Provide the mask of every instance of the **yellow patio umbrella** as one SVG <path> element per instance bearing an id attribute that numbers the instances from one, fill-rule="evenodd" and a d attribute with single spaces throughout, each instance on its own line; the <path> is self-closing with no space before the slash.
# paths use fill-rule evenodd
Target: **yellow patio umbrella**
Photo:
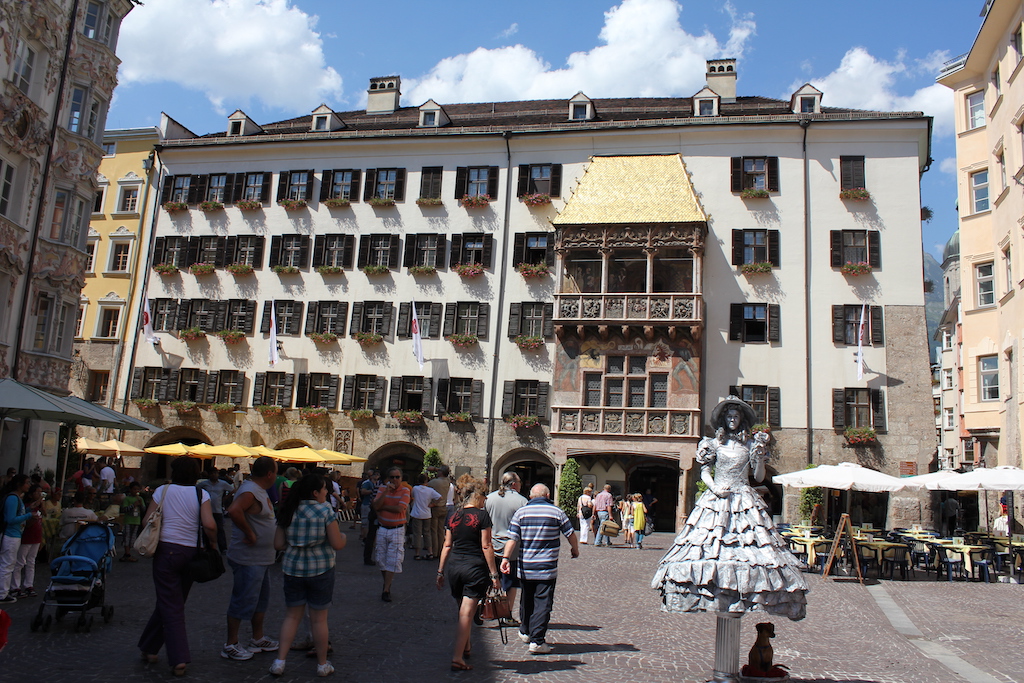
<path id="1" fill-rule="evenodd" d="M 201 444 L 191 448 L 190 452 L 199 457 L 214 457 L 219 456 L 235 458 L 244 457 L 253 457 L 259 455 L 254 449 L 232 442 L 233 443 L 210 446 L 212 445 Z"/>
<path id="2" fill-rule="evenodd" d="M 140 456 L 145 454 L 145 450 L 116 439 L 111 439 L 100 444 L 115 449 L 117 455 L 124 456 Z"/>
<path id="3" fill-rule="evenodd" d="M 117 450 L 102 442 L 97 442 L 84 437 L 77 437 L 75 444 L 78 451 L 92 455 L 103 456 L 113 456 L 117 455 Z"/>
<path id="4" fill-rule="evenodd" d="M 263 445 L 258 445 L 256 446 L 248 447 L 258 456 L 263 456 L 272 457 L 278 452 L 274 449 L 272 449 Z"/>
<path id="5" fill-rule="evenodd" d="M 294 448 L 277 450 L 269 456 L 280 461 L 286 462 L 325 463 L 325 458 L 315 450 L 307 446 Z"/>
<path id="6" fill-rule="evenodd" d="M 195 446 L 189 446 L 179 442 L 177 443 L 145 448 L 146 452 L 160 455 L 177 456 L 191 455 Z M 208 444 L 198 444 L 204 446 L 208 446 Z"/>
<path id="7" fill-rule="evenodd" d="M 331 464 L 351 464 L 361 462 L 365 462 L 367 458 L 356 456 L 335 451 L 328 449 L 315 449 L 316 452 L 324 458 L 324 462 Z"/>

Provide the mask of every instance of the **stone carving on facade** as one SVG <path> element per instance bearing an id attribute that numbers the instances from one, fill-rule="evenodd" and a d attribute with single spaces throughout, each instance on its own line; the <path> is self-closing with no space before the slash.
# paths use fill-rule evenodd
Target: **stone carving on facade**
<path id="1" fill-rule="evenodd" d="M 9 377 L 10 373 L 10 368 L 7 362 L 7 348 L 0 348 L 0 377 Z"/>
<path id="2" fill-rule="evenodd" d="M 26 256 L 28 249 L 28 240 L 24 238 L 28 235 L 24 230 L 5 218 L 0 217 L 0 254 L 10 267 L 21 273 L 25 272 Z"/>
<path id="3" fill-rule="evenodd" d="M 703 251 L 706 229 L 706 225 L 702 223 L 689 223 L 680 225 L 662 226 L 657 224 L 644 226 L 574 226 L 560 227 L 556 232 L 555 244 L 556 251 L 563 253 L 570 249 L 591 249 L 636 248 L 648 250 L 675 247 L 689 247 L 695 254 Z"/>
<path id="4" fill-rule="evenodd" d="M 666 434 L 666 417 L 663 413 L 659 415 L 650 415 L 648 421 L 648 434 Z"/>
<path id="5" fill-rule="evenodd" d="M 33 271 L 33 275 L 38 278 L 45 279 L 55 286 L 74 285 L 80 290 L 84 287 L 85 281 L 84 274 L 87 255 L 67 245 L 50 242 L 45 239 L 38 242 Z"/>
<path id="6" fill-rule="evenodd" d="M 581 431 L 585 432 L 596 433 L 601 432 L 600 413 L 595 411 L 591 412 L 585 412 L 583 415 L 582 426 Z"/>
<path id="7" fill-rule="evenodd" d="M 624 300 L 621 298 L 615 298 L 606 300 L 606 317 L 613 319 L 622 319 L 624 316 Z"/>
<path id="8" fill-rule="evenodd" d="M 650 300 L 650 308 L 649 317 L 652 319 L 661 319 L 659 320 L 669 319 L 670 315 L 671 306 L 668 298 L 658 298 Z"/>
<path id="9" fill-rule="evenodd" d="M 58 137 L 53 160 L 53 167 L 56 176 L 77 182 L 86 182 L 91 189 L 95 189 L 95 170 L 99 165 L 102 154 L 98 146 L 61 129 Z"/>
<path id="10" fill-rule="evenodd" d="M 110 236 L 115 237 L 121 236 L 126 237 L 133 237 L 135 233 L 125 226 L 121 224 L 117 229 L 110 233 Z"/>
<path id="11" fill-rule="evenodd" d="M 641 413 L 627 413 L 625 424 L 627 434 L 644 434 L 644 415 Z"/>
<path id="12" fill-rule="evenodd" d="M 622 413 L 607 413 L 605 417 L 605 431 L 613 433 L 622 433 Z"/>
<path id="13" fill-rule="evenodd" d="M 67 24 L 66 9 L 49 0 L 6 0 L 0 3 L 0 24 L 10 27 L 10 31 L 0 32 L 0 38 L 9 64 L 13 62 L 16 38 L 22 33 L 37 43 L 43 46 L 48 54 L 45 82 L 47 92 L 52 93 L 57 85 L 60 66 L 63 61 L 63 53 L 60 48 L 64 43 L 64 37 Z"/>
<path id="14" fill-rule="evenodd" d="M 5 93 L 0 98 L 0 131 L 6 144 L 16 153 L 31 160 L 35 168 L 39 169 L 39 161 L 34 158 L 44 155 L 49 139 L 46 123 L 47 113 L 26 96 L 11 83 L 5 82 Z"/>
<path id="15" fill-rule="evenodd" d="M 690 415 L 686 413 L 676 413 L 671 416 L 671 433 L 677 435 L 690 435 Z"/>
<path id="16" fill-rule="evenodd" d="M 562 431 L 569 431 L 573 432 L 577 431 L 578 417 L 576 413 L 568 411 L 560 413 L 560 422 L 559 429 Z"/>
<path id="17" fill-rule="evenodd" d="M 353 430 L 349 429 L 335 429 L 333 450 L 343 453 L 350 454 L 353 452 Z"/>
<path id="18" fill-rule="evenodd" d="M 71 360 L 49 356 L 36 355 L 30 352 L 22 352 L 20 356 L 18 381 L 49 390 L 61 394 L 67 394 L 71 367 Z"/>
<path id="19" fill-rule="evenodd" d="M 117 84 L 116 72 L 120 61 L 102 44 L 87 40 L 78 40 L 76 36 L 71 62 L 77 72 L 88 77 L 94 89 L 101 91 L 108 99 Z"/>
<path id="20" fill-rule="evenodd" d="M 97 172 L 95 177 L 95 181 L 98 186 L 104 185 L 108 185 L 109 181 L 106 176 L 101 173 Z"/>
<path id="21" fill-rule="evenodd" d="M 125 183 L 129 184 L 134 183 L 141 183 L 144 179 L 136 174 L 134 171 L 129 170 L 126 175 L 118 179 L 118 183 Z"/>

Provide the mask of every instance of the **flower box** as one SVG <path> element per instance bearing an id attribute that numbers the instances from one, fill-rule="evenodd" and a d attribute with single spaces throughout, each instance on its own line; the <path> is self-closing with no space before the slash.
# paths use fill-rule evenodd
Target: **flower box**
<path id="1" fill-rule="evenodd" d="M 210 409 L 218 415 L 224 415 L 234 413 L 237 407 L 234 403 L 215 403 L 210 405 Z"/>
<path id="2" fill-rule="evenodd" d="M 869 274 L 872 272 L 872 267 L 866 262 L 846 262 L 840 269 L 843 274 L 850 276 L 857 276 Z"/>
<path id="3" fill-rule="evenodd" d="M 506 422 L 516 429 L 537 427 L 540 423 L 539 416 L 518 414 L 505 417 Z"/>
<path id="4" fill-rule="evenodd" d="M 751 434 L 764 433 L 768 434 L 770 436 L 772 432 L 771 426 L 766 423 L 758 423 L 751 426 L 750 430 Z"/>
<path id="5" fill-rule="evenodd" d="M 864 187 L 859 187 L 857 188 L 853 188 L 841 190 L 839 194 L 839 198 L 846 200 L 866 200 L 870 199 L 870 194 Z"/>
<path id="6" fill-rule="evenodd" d="M 160 274 L 165 276 L 177 274 L 179 270 L 177 266 L 171 264 L 161 263 L 153 266 L 154 270 Z"/>
<path id="7" fill-rule="evenodd" d="M 354 409 L 348 411 L 348 416 L 354 421 L 362 421 L 369 420 L 374 418 L 374 411 L 367 409 Z"/>
<path id="8" fill-rule="evenodd" d="M 323 204 L 332 209 L 350 208 L 351 202 L 349 199 L 337 198 L 330 198 L 325 200 L 324 200 Z"/>
<path id="9" fill-rule="evenodd" d="M 325 408 L 312 406 L 314 407 L 301 407 L 299 410 L 300 418 L 307 420 L 312 420 L 323 419 L 327 417 L 329 411 Z"/>
<path id="10" fill-rule="evenodd" d="M 550 271 L 550 267 L 544 263 L 531 264 L 527 263 L 520 263 L 515 266 L 515 268 L 525 279 L 540 278 L 549 275 Z"/>
<path id="11" fill-rule="evenodd" d="M 199 204 L 200 210 L 204 212 L 212 212 L 219 211 L 224 209 L 224 204 L 220 202 L 212 201 L 204 201 Z"/>
<path id="12" fill-rule="evenodd" d="M 375 345 L 380 343 L 383 341 L 383 337 L 380 333 L 360 332 L 355 332 L 352 336 L 360 345 L 366 347 Z"/>
<path id="13" fill-rule="evenodd" d="M 740 268 L 741 273 L 745 275 L 766 274 L 771 272 L 773 265 L 769 262 L 757 262 L 753 263 L 746 263 L 741 265 Z"/>
<path id="14" fill-rule="evenodd" d="M 196 402 L 192 401 L 176 401 L 178 400 L 169 402 L 170 407 L 177 411 L 178 413 L 183 414 L 194 413 L 198 410 Z"/>
<path id="15" fill-rule="evenodd" d="M 192 274 L 197 276 L 213 274 L 217 268 L 213 263 L 198 262 L 200 263 L 195 263 L 190 266 L 190 271 Z"/>
<path id="16" fill-rule="evenodd" d="M 551 199 L 550 195 L 541 193 L 525 194 L 521 197 L 521 201 L 528 206 L 542 206 L 551 204 Z"/>
<path id="17" fill-rule="evenodd" d="M 469 195 L 467 194 L 462 196 L 461 203 L 464 208 L 486 208 L 490 203 L 492 201 L 490 196 L 486 194 L 480 195 Z"/>
<path id="18" fill-rule="evenodd" d="M 144 398 L 137 398 L 133 399 L 133 403 L 141 410 L 150 410 L 158 408 L 158 401 L 154 399 Z"/>
<path id="19" fill-rule="evenodd" d="M 744 199 L 762 199 L 770 197 L 770 193 L 764 189 L 746 188 L 740 192 L 740 197 Z"/>
<path id="20" fill-rule="evenodd" d="M 253 211 L 262 209 L 263 205 L 261 201 L 251 200 L 240 200 L 234 205 L 242 211 Z"/>
<path id="21" fill-rule="evenodd" d="M 440 198 L 431 198 L 421 197 L 416 200 L 416 204 L 422 207 L 430 207 L 443 206 L 443 200 Z"/>
<path id="22" fill-rule="evenodd" d="M 392 412 L 392 417 L 402 425 L 419 425 L 423 423 L 423 415 L 421 410 L 401 410 Z"/>
<path id="23" fill-rule="evenodd" d="M 854 427 L 847 427 L 844 432 L 844 436 L 850 446 L 862 446 L 873 445 L 877 443 L 877 433 L 873 428 L 867 427 L 856 428 Z"/>
<path id="24" fill-rule="evenodd" d="M 367 202 L 370 206 L 375 207 L 394 207 L 396 203 L 395 199 L 391 198 L 387 198 L 379 197 L 375 196 L 370 198 Z"/>
<path id="25" fill-rule="evenodd" d="M 456 333 L 445 337 L 447 341 L 448 341 L 458 348 L 469 348 L 479 343 L 479 337 L 474 334 L 462 334 Z"/>
<path id="26" fill-rule="evenodd" d="M 325 265 L 321 265 L 316 267 L 317 272 L 322 275 L 337 275 L 343 273 L 343 268 L 340 266 Z"/>
<path id="27" fill-rule="evenodd" d="M 442 421 L 451 423 L 462 422 L 470 422 L 472 419 L 472 414 L 467 411 L 462 412 L 456 412 L 446 413 L 440 416 Z"/>
<path id="28" fill-rule="evenodd" d="M 273 272 L 279 274 L 295 274 L 299 273 L 299 268 L 295 266 L 285 265 L 276 265 L 272 267 Z"/>
<path id="29" fill-rule="evenodd" d="M 224 329 L 226 330 L 221 330 L 216 333 L 226 344 L 237 344 L 245 340 L 246 336 L 245 332 L 235 329 Z"/>
<path id="30" fill-rule="evenodd" d="M 200 340 L 206 337 L 206 332 L 198 327 L 191 327 L 179 331 L 178 334 L 179 338 L 188 342 Z"/>
<path id="31" fill-rule="evenodd" d="M 254 407 L 263 417 L 272 416 L 278 416 L 283 414 L 284 410 L 282 406 L 274 405 L 258 405 Z"/>
<path id="32" fill-rule="evenodd" d="M 513 339 L 514 343 L 521 349 L 526 350 L 535 350 L 543 347 L 545 343 L 543 337 L 537 336 L 519 335 Z"/>
<path id="33" fill-rule="evenodd" d="M 409 273 L 415 276 L 427 276 L 436 274 L 437 270 L 436 266 L 413 266 L 409 267 Z"/>
<path id="34" fill-rule="evenodd" d="M 188 210 L 188 205 L 186 202 L 172 201 L 168 201 L 163 203 L 163 208 L 170 213 L 179 212 Z"/>
<path id="35" fill-rule="evenodd" d="M 249 264 L 237 263 L 226 265 L 226 270 L 236 276 L 247 276 L 253 274 L 254 270 L 253 266 Z"/>
<path id="36" fill-rule="evenodd" d="M 369 264 L 362 267 L 362 271 L 367 275 L 382 275 L 390 273 L 390 269 L 388 266 L 380 264 Z"/>
<path id="37" fill-rule="evenodd" d="M 278 205 L 289 211 L 302 209 L 307 207 L 307 203 L 305 200 L 291 199 L 282 199 L 278 201 Z"/>
<path id="38" fill-rule="evenodd" d="M 315 342 L 321 344 L 330 344 L 336 342 L 338 339 L 338 335 L 332 332 L 313 332 L 308 335 Z"/>
<path id="39" fill-rule="evenodd" d="M 454 266 L 453 269 L 457 274 L 464 278 L 476 277 L 484 273 L 484 268 L 482 264 L 474 263 L 459 263 Z"/>

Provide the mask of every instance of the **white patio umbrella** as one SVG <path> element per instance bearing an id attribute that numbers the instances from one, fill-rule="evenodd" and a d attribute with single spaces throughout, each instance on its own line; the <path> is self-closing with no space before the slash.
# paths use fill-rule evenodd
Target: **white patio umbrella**
<path id="1" fill-rule="evenodd" d="M 989 468 L 979 468 L 967 473 L 955 475 L 927 485 L 928 490 L 962 491 L 967 490 L 980 491 L 984 490 L 989 491 L 1024 491 L 1024 469 L 1011 466 L 1000 466 Z"/>
<path id="2" fill-rule="evenodd" d="M 797 488 L 821 487 L 842 490 L 851 490 L 869 492 L 894 492 L 904 488 L 903 480 L 853 463 L 841 463 L 837 465 L 822 465 L 817 467 L 774 476 L 772 482 Z"/>
<path id="3" fill-rule="evenodd" d="M 931 473 L 901 478 L 901 480 L 906 488 L 931 488 L 929 484 L 936 484 L 941 481 L 948 478 L 958 476 L 958 472 L 951 470 L 941 470 Z"/>

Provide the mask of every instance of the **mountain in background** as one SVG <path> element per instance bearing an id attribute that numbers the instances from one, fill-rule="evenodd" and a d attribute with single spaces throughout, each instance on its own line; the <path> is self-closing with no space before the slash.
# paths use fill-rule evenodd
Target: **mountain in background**
<path id="1" fill-rule="evenodd" d="M 936 357 L 936 350 L 940 347 L 941 341 L 936 341 L 934 337 L 942 318 L 945 309 L 942 283 L 944 278 L 941 265 L 929 252 L 925 251 L 924 256 L 925 302 L 926 318 L 930 352 L 929 362 L 933 362 Z M 927 287 L 930 281 L 931 287 Z"/>

